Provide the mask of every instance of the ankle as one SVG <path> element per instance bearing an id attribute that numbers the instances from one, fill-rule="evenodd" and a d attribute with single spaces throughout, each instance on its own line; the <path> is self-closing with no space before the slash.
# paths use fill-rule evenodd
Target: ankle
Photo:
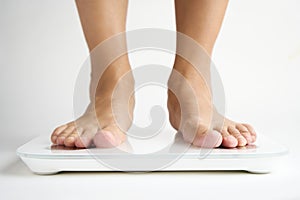
<path id="1" fill-rule="evenodd" d="M 196 68 L 197 67 L 193 66 L 194 65 L 183 58 L 179 56 L 176 56 L 173 68 L 174 70 L 184 76 L 184 77 L 188 77 L 195 74 L 196 70 Z"/>
<path id="2" fill-rule="evenodd" d="M 191 62 L 188 61 L 180 56 L 176 56 L 173 69 L 174 69 L 182 75 L 187 78 L 193 78 L 193 77 L 201 75 L 204 79 L 204 77 L 209 78 L 210 76 L 210 59 L 207 57 L 202 59 L 196 58 L 191 60 Z"/>

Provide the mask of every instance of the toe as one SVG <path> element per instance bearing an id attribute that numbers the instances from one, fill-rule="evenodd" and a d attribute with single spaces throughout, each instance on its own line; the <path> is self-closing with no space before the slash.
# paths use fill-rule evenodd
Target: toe
<path id="1" fill-rule="evenodd" d="M 58 135 L 62 133 L 68 126 L 66 124 L 61 126 L 60 126 L 56 128 L 53 132 L 51 136 L 51 139 L 52 143 L 56 144 L 56 142 Z"/>
<path id="2" fill-rule="evenodd" d="M 68 147 L 73 147 L 75 146 L 75 142 L 77 138 L 81 135 L 82 132 L 80 128 L 76 128 L 78 129 L 73 130 L 73 132 L 66 137 L 64 141 L 64 145 Z"/>
<path id="3" fill-rule="evenodd" d="M 78 134 L 76 133 L 72 133 L 66 137 L 64 141 L 64 145 L 68 147 L 72 147 L 75 146 L 75 139 L 76 139 Z"/>
<path id="4" fill-rule="evenodd" d="M 237 146 L 238 145 L 238 141 L 234 136 L 230 135 L 228 131 L 226 130 L 228 129 L 224 129 L 220 131 L 221 134 L 223 138 L 221 146 L 222 145 L 224 147 L 233 148 Z"/>
<path id="5" fill-rule="evenodd" d="M 108 148 L 115 147 L 119 145 L 126 139 L 126 136 L 118 127 L 114 126 L 110 126 L 98 131 L 93 140 L 94 143 L 96 147 L 103 148 Z"/>
<path id="6" fill-rule="evenodd" d="M 254 129 L 251 125 L 247 124 L 243 123 L 245 124 L 241 124 L 246 127 L 250 133 L 252 138 L 252 143 L 256 141 L 257 135 L 256 131 Z"/>
<path id="7" fill-rule="evenodd" d="M 92 141 L 95 134 L 96 130 L 95 131 L 91 130 L 86 130 L 82 132 L 81 136 L 76 138 L 74 143 L 76 147 L 83 148 L 87 148 L 91 146 L 92 145 Z"/>
<path id="8" fill-rule="evenodd" d="M 237 139 L 238 143 L 238 146 L 245 146 L 247 143 L 247 141 L 239 131 L 239 130 L 232 126 L 229 126 L 228 128 L 228 132 Z"/>
<path id="9" fill-rule="evenodd" d="M 212 130 L 210 130 L 203 134 L 201 134 L 196 136 L 193 142 L 193 145 L 200 147 L 209 148 L 219 147 L 221 145 L 222 141 L 222 137 L 220 133 L 216 131 Z"/>
<path id="10" fill-rule="evenodd" d="M 241 124 L 237 124 L 236 127 L 243 137 L 247 140 L 247 144 L 253 143 L 252 142 L 252 137 L 250 133 L 246 127 Z"/>
<path id="11" fill-rule="evenodd" d="M 100 130 L 95 136 L 93 140 L 96 147 L 103 148 L 109 148 L 113 147 L 118 146 L 120 142 L 118 142 L 116 138 L 112 132 L 108 131 Z"/>
<path id="12" fill-rule="evenodd" d="M 71 127 L 68 127 L 62 132 L 57 136 L 56 144 L 60 145 L 64 145 L 64 142 L 65 138 L 66 138 L 72 133 L 75 128 L 74 126 L 69 126 Z"/>

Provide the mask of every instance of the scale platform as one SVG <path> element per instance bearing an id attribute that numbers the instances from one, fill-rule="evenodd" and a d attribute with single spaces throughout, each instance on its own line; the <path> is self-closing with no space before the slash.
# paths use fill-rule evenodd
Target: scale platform
<path id="1" fill-rule="evenodd" d="M 272 141 L 264 136 L 259 135 L 258 140 L 255 144 L 248 145 L 245 147 L 228 149 L 222 148 L 206 149 L 193 146 L 184 142 L 181 133 L 176 133 L 171 138 L 160 138 L 161 143 L 150 141 L 140 141 L 136 139 L 129 138 L 127 141 L 117 148 L 111 148 L 105 149 L 95 148 L 83 149 L 69 148 L 62 146 L 53 146 L 50 141 L 49 136 L 41 136 L 30 141 L 17 149 L 17 153 L 32 172 L 39 174 L 53 174 L 64 171 L 114 171 L 137 172 L 162 171 L 229 171 L 241 170 L 253 173 L 269 173 L 281 163 L 281 159 L 288 153 L 288 149 L 281 145 Z"/>

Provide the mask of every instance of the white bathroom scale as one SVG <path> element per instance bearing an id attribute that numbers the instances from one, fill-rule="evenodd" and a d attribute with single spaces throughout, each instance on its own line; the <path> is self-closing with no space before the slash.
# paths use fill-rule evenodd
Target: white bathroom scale
<path id="1" fill-rule="evenodd" d="M 95 148 L 83 149 L 69 148 L 62 146 L 52 145 L 48 136 L 41 136 L 30 141 L 17 149 L 17 153 L 32 172 L 39 174 L 53 174 L 65 171 L 113 171 L 136 172 L 163 171 L 226 171 L 230 170 L 247 171 L 253 173 L 269 173 L 281 163 L 281 160 L 288 152 L 287 148 L 264 137 L 260 134 L 256 143 L 239 148 L 230 148 L 232 149 L 221 148 L 209 149 L 196 147 L 184 142 L 180 133 L 175 134 L 173 133 L 172 137 L 165 137 L 159 138 L 154 142 L 150 140 L 142 140 L 130 138 L 120 146 L 116 148 L 109 148 L 105 149 Z"/>

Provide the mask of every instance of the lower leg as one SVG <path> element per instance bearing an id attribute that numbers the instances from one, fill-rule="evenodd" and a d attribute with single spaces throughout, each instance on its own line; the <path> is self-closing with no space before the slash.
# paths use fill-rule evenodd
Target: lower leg
<path id="1" fill-rule="evenodd" d="M 126 20 L 128 1 L 126 0 L 112 0 L 108 1 L 90 0 L 89 1 L 83 0 L 76 0 L 76 4 L 80 18 L 81 23 L 85 37 L 87 43 L 90 51 L 91 51 L 99 44 L 112 36 L 125 31 L 126 24 Z"/>
<path id="2" fill-rule="evenodd" d="M 194 39 L 198 43 L 211 55 L 214 45 L 220 29 L 225 12 L 227 6 L 228 0 L 191 0 L 187 1 L 183 0 L 175 0 L 176 21 L 177 31 L 183 33 L 188 36 Z"/>
<path id="3" fill-rule="evenodd" d="M 124 131 L 119 128 L 116 123 L 112 105 L 112 95 L 115 87 L 122 76 L 131 70 L 127 55 L 121 56 L 113 61 L 106 69 L 102 68 L 100 62 L 106 59 L 103 52 L 98 53 L 100 48 L 98 45 L 112 37 L 125 31 L 126 24 L 127 4 L 127 0 L 113 0 L 107 1 L 91 0 L 87 1 L 83 0 L 76 0 L 76 3 L 83 30 L 90 53 L 90 57 L 92 65 L 92 69 L 90 91 L 90 96 L 91 102 L 87 110 L 84 115 L 75 121 L 59 127 L 52 133 L 51 139 L 53 143 L 69 146 L 85 147 L 90 146 L 93 142 L 96 146 L 103 147 L 116 146 L 125 140 L 125 136 Z M 127 118 L 129 109 L 129 116 L 133 110 L 134 100 L 132 97 L 130 102 L 117 102 L 123 105 L 124 109 L 117 112 L 124 112 Z M 116 41 L 110 42 L 120 49 L 126 49 L 126 42 L 125 37 L 121 37 Z M 129 88 L 122 93 L 130 93 L 133 88 Z M 129 127 L 131 122 L 128 122 L 125 129 Z M 133 86 L 132 82 L 129 83 Z"/>
<path id="4" fill-rule="evenodd" d="M 237 123 L 222 117 L 224 123 L 215 123 L 211 118 L 216 115 L 211 95 L 210 86 L 210 57 L 212 53 L 214 45 L 220 29 L 228 1 L 226 0 L 175 0 L 176 19 L 177 31 L 182 33 L 188 36 L 198 43 L 203 49 L 202 53 L 207 55 L 194 55 L 189 57 L 189 59 L 199 61 L 199 57 L 203 58 L 199 65 L 201 65 L 200 75 L 197 69 L 199 66 L 194 67 L 191 62 L 187 62 L 184 58 L 178 55 L 175 57 L 174 69 L 185 77 L 194 91 L 197 104 L 197 108 L 199 111 L 199 116 L 190 116 L 186 120 L 184 116 L 186 114 L 180 112 L 184 110 L 188 112 L 194 110 L 195 105 L 185 103 L 184 100 L 190 96 L 185 90 L 181 90 L 175 95 L 173 92 L 169 91 L 168 105 L 170 114 L 170 121 L 174 128 L 181 131 L 186 139 L 192 143 L 199 146 L 217 146 L 221 144 L 220 139 L 221 138 L 223 146 L 228 147 L 242 146 L 255 141 L 256 134 L 251 126 L 246 124 Z M 187 129 L 183 130 L 182 125 L 188 122 L 189 126 L 197 126 L 197 132 L 195 137 L 190 137 Z M 179 38 L 178 41 L 177 51 L 180 52 L 188 51 L 189 46 L 181 43 Z M 175 79 L 171 76 L 169 82 L 170 85 L 183 85 L 176 83 Z M 211 144 L 204 144 L 203 141 L 211 141 Z"/>

